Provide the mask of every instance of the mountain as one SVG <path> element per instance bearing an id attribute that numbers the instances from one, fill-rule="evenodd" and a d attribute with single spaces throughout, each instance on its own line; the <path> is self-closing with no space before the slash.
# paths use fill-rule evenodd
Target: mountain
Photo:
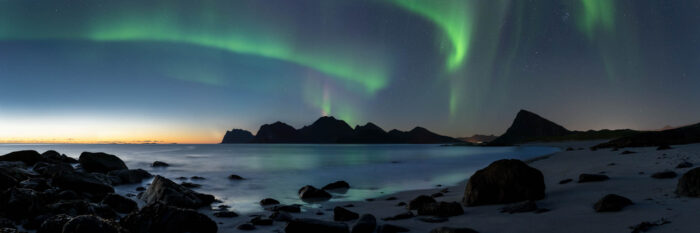
<path id="1" fill-rule="evenodd" d="M 299 132 L 291 126 L 278 121 L 272 124 L 266 124 L 262 125 L 253 139 L 252 143 L 298 143 L 302 142 Z"/>
<path id="2" fill-rule="evenodd" d="M 341 139 L 350 137 L 354 132 L 352 128 L 345 122 L 337 119 L 331 116 L 324 116 L 315 121 L 312 125 L 306 126 L 298 130 L 301 137 L 302 141 L 309 143 L 336 143 Z"/>
<path id="3" fill-rule="evenodd" d="M 491 135 L 484 135 L 476 134 L 474 135 L 469 137 L 465 137 L 457 138 L 457 139 L 462 141 L 476 144 L 487 143 L 492 141 L 496 139 L 499 136 Z"/>
<path id="4" fill-rule="evenodd" d="M 618 148 L 627 147 L 641 147 L 652 146 L 671 145 L 697 143 L 700 142 L 700 123 L 696 124 L 662 131 L 649 131 L 641 132 L 609 141 L 595 146 L 592 148 L 607 148 L 614 147 Z"/>
<path id="5" fill-rule="evenodd" d="M 572 133 L 572 132 L 561 126 L 534 113 L 524 110 L 520 110 L 512 124 L 505 133 L 489 143 L 487 145 L 496 146 L 501 146 L 512 145 L 529 141 L 537 138 L 554 137 L 567 135 Z"/>
<path id="6" fill-rule="evenodd" d="M 249 143 L 254 139 L 254 135 L 250 132 L 245 130 L 239 129 L 232 129 L 231 131 L 227 131 L 223 138 L 223 139 L 221 143 L 223 144 L 230 143 Z"/>
<path id="7" fill-rule="evenodd" d="M 305 126 L 298 130 L 289 125 L 278 121 L 272 124 L 266 124 L 261 126 L 257 134 L 248 142 L 255 143 L 346 143 L 369 144 L 382 144 L 395 143 L 400 144 L 404 143 L 411 144 L 450 143 L 461 142 L 458 140 L 447 136 L 439 135 L 421 127 L 417 127 L 407 132 L 394 129 L 388 132 L 373 123 L 368 123 L 362 126 L 356 126 L 353 130 L 345 121 L 329 116 L 318 118 L 312 125 Z M 244 132 L 237 132 L 227 131 L 222 143 L 227 143 L 231 139 L 245 138 L 236 136 Z"/>

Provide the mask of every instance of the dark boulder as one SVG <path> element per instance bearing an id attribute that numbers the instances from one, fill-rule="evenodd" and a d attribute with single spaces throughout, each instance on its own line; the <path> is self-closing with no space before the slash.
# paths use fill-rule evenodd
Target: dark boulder
<path id="1" fill-rule="evenodd" d="M 343 181 L 337 181 L 332 183 L 331 183 L 324 186 L 322 189 L 323 190 L 334 192 L 338 192 L 342 193 L 346 191 L 350 188 L 350 186 L 347 182 Z"/>
<path id="2" fill-rule="evenodd" d="M 95 215 L 103 218 L 110 219 L 114 219 L 118 217 L 118 215 L 113 209 L 108 206 L 100 204 L 91 203 L 84 200 L 61 200 L 57 202 L 46 206 L 52 213 L 57 214 L 66 214 L 71 216 L 84 215 Z"/>
<path id="3" fill-rule="evenodd" d="M 65 214 L 59 214 L 50 217 L 43 221 L 43 222 L 39 227 L 37 230 L 37 233 L 58 233 L 62 232 L 63 228 L 63 227 L 66 223 L 72 219 L 72 217 Z"/>
<path id="4" fill-rule="evenodd" d="M 329 200 L 333 196 L 327 192 L 309 185 L 302 187 L 298 192 L 299 197 L 305 202 L 320 202 Z"/>
<path id="5" fill-rule="evenodd" d="M 693 164 L 689 162 L 685 161 L 680 163 L 675 167 L 678 168 L 689 168 L 693 166 Z"/>
<path id="6" fill-rule="evenodd" d="M 339 206 L 336 206 L 333 211 L 334 213 L 334 221 L 347 221 L 354 220 L 359 218 L 359 214 L 356 213 Z"/>
<path id="7" fill-rule="evenodd" d="M 700 197 L 700 167 L 696 168 L 690 170 L 683 175 L 679 180 L 677 186 L 676 192 L 678 195 L 692 197 Z"/>
<path id="8" fill-rule="evenodd" d="M 0 161 L 17 161 L 22 162 L 29 166 L 31 166 L 38 162 L 42 160 L 42 156 L 36 151 L 32 150 L 25 150 L 21 151 L 17 151 L 13 152 L 0 156 Z"/>
<path id="9" fill-rule="evenodd" d="M 351 233 L 372 233 L 375 231 L 377 224 L 376 218 L 373 215 L 369 214 L 363 214 L 359 219 L 354 225 L 352 228 Z"/>
<path id="10" fill-rule="evenodd" d="M 382 233 L 392 233 L 405 232 L 409 232 L 410 230 L 404 227 L 394 225 L 390 224 L 382 224 L 384 225 L 380 226 L 377 232 Z"/>
<path id="11" fill-rule="evenodd" d="M 166 167 L 171 166 L 168 163 L 160 161 L 154 161 L 151 166 L 154 167 Z"/>
<path id="12" fill-rule="evenodd" d="M 569 178 L 559 181 L 559 184 L 566 184 L 572 182 L 573 180 Z"/>
<path id="13" fill-rule="evenodd" d="M 65 154 L 61 154 L 53 150 L 49 150 L 41 154 L 43 162 L 44 161 L 45 161 L 53 163 L 65 163 L 74 164 L 79 162 L 75 159 L 67 156 Z"/>
<path id="14" fill-rule="evenodd" d="M 676 173 L 672 171 L 664 171 L 660 172 L 657 172 L 651 175 L 652 178 L 659 179 L 669 179 L 677 177 L 677 173 Z"/>
<path id="15" fill-rule="evenodd" d="M 79 162 L 82 168 L 89 172 L 93 172 L 106 173 L 110 171 L 117 170 L 121 170 L 128 169 L 124 162 L 119 158 L 117 156 L 100 152 L 96 153 L 88 152 L 83 152 L 79 158 Z"/>
<path id="16" fill-rule="evenodd" d="M 60 174 L 61 173 L 71 173 L 75 172 L 75 170 L 71 165 L 63 163 L 59 163 L 55 164 L 41 162 L 34 165 L 33 170 L 38 173 L 42 176 L 47 178 L 54 177 Z"/>
<path id="17" fill-rule="evenodd" d="M 425 195 L 420 195 L 412 200 L 408 203 L 407 208 L 410 210 L 416 210 L 422 208 L 427 205 L 437 203 L 436 200 L 429 196 Z"/>
<path id="18" fill-rule="evenodd" d="M 274 212 L 268 217 L 271 219 L 275 221 L 286 222 L 288 222 L 294 219 L 295 218 L 288 213 L 289 212 L 280 211 L 276 211 L 278 212 Z"/>
<path id="19" fill-rule="evenodd" d="M 202 185 L 194 183 L 187 182 L 183 182 L 179 185 L 183 185 L 181 186 L 192 189 L 193 188 L 200 188 Z"/>
<path id="20" fill-rule="evenodd" d="M 159 203 L 146 205 L 140 211 L 129 214 L 121 220 L 121 225 L 132 233 L 183 233 L 187 232 L 194 233 L 216 233 L 218 228 L 215 222 L 205 215 L 192 210 L 172 207 Z"/>
<path id="21" fill-rule="evenodd" d="M 299 219 L 295 219 L 287 223 L 286 227 L 283 229 L 287 233 L 350 233 L 347 225 L 343 223 L 339 223 L 319 220 L 306 218 L 301 218 Z"/>
<path id="22" fill-rule="evenodd" d="M 282 205 L 274 206 L 271 210 L 276 212 L 279 211 L 293 213 L 300 213 L 301 211 L 300 205 L 294 204 L 292 205 Z"/>
<path id="23" fill-rule="evenodd" d="M 260 205 L 265 206 L 269 205 L 273 205 L 280 204 L 280 202 L 274 199 L 270 198 L 266 198 L 260 201 Z"/>
<path id="24" fill-rule="evenodd" d="M 210 195 L 198 193 L 175 183 L 168 179 L 157 175 L 141 197 L 147 204 L 152 204 L 158 202 L 163 202 L 164 204 L 184 208 L 190 208 L 195 209 L 209 205 L 214 202 L 214 197 Z"/>
<path id="25" fill-rule="evenodd" d="M 64 225 L 63 228 L 62 233 L 126 233 L 119 225 L 114 222 L 90 215 L 81 215 L 73 218 Z"/>
<path id="26" fill-rule="evenodd" d="M 537 200 L 545 198 L 545 187 L 543 174 L 538 170 L 529 166 L 520 160 L 510 159 L 505 159 L 493 162 L 487 167 L 478 171 L 470 177 L 466 187 L 463 203 L 468 206 L 475 206 L 480 205 L 510 203 L 528 200 Z"/>
<path id="27" fill-rule="evenodd" d="M 138 208 L 137 203 L 134 201 L 130 199 L 117 194 L 108 194 L 102 199 L 101 203 L 110 207 L 116 211 L 120 213 L 129 213 L 137 210 Z"/>
<path id="28" fill-rule="evenodd" d="M 93 174 L 78 172 L 69 173 L 67 172 L 63 172 L 56 175 L 52 180 L 52 185 L 65 189 L 68 189 L 80 192 L 86 192 L 92 194 L 100 194 L 113 193 L 114 190 L 110 184 L 100 179 Z"/>
<path id="29" fill-rule="evenodd" d="M 4 216 L 16 221 L 36 216 L 45 212 L 46 210 L 44 206 L 45 199 L 36 191 L 29 189 L 9 188 L 11 189 L 4 190 L 0 196 L 0 215 Z"/>
<path id="30" fill-rule="evenodd" d="M 260 216 L 256 216 L 250 220 L 250 223 L 257 226 L 266 226 L 273 225 L 273 220 L 268 218 L 263 218 Z"/>
<path id="31" fill-rule="evenodd" d="M 525 201 L 525 202 L 513 204 L 505 207 L 501 209 L 502 214 L 503 213 L 508 213 L 512 214 L 514 213 L 533 212 L 539 209 L 538 208 L 538 207 L 534 201 Z"/>
<path id="32" fill-rule="evenodd" d="M 43 178 L 30 178 L 19 183 L 19 187 L 22 188 L 31 189 L 40 192 L 42 192 L 52 187 L 49 186 L 49 185 L 47 180 Z"/>
<path id="33" fill-rule="evenodd" d="M 472 229 L 468 228 L 462 228 L 444 227 L 438 227 L 440 228 L 436 228 L 430 231 L 430 233 L 478 233 L 478 232 Z"/>
<path id="34" fill-rule="evenodd" d="M 126 184 L 133 184 L 140 183 L 142 180 L 147 179 L 153 177 L 153 175 L 146 171 L 142 169 L 127 169 L 123 170 L 114 170 L 109 172 L 108 175 L 110 176 L 117 177 L 119 182 L 115 183 L 115 185 Z"/>
<path id="35" fill-rule="evenodd" d="M 606 175 L 594 174 L 587 174 L 583 173 L 585 174 L 580 174 L 579 178 L 578 183 L 595 182 L 598 182 L 607 180 L 610 178 Z"/>
<path id="36" fill-rule="evenodd" d="M 614 194 L 608 194 L 594 204 L 594 209 L 598 212 L 616 212 L 621 210 L 625 207 L 633 204 L 632 201 L 627 198 Z"/>
<path id="37" fill-rule="evenodd" d="M 382 218 L 382 220 L 387 221 L 400 220 L 407 219 L 415 217 L 415 215 L 410 211 L 406 211 L 408 212 L 401 213 L 390 217 Z"/>
<path id="38" fill-rule="evenodd" d="M 440 202 L 438 203 L 434 203 L 428 204 L 422 207 L 417 209 L 418 215 L 426 215 L 442 217 L 447 217 L 456 216 L 464 214 L 462 207 L 458 202 Z"/>
<path id="39" fill-rule="evenodd" d="M 228 176 L 228 179 L 233 180 L 244 180 L 244 178 L 240 176 L 235 174 L 232 174 Z"/>
<path id="40" fill-rule="evenodd" d="M 0 190 L 5 190 L 11 187 L 14 187 L 18 185 L 19 181 L 7 171 L 5 171 L 5 168 L 0 168 Z"/>

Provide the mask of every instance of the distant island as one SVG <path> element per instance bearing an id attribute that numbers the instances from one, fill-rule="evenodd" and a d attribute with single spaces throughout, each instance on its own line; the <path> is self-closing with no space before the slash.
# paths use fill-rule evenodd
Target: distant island
<path id="1" fill-rule="evenodd" d="M 409 131 L 402 131 L 394 129 L 387 132 L 380 127 L 370 122 L 362 126 L 358 125 L 353 128 L 344 121 L 335 118 L 331 116 L 324 116 L 315 121 L 313 124 L 297 129 L 289 125 L 279 121 L 271 124 L 263 124 L 255 135 L 248 131 L 240 129 L 234 129 L 226 132 L 221 143 L 223 144 L 238 143 L 308 143 L 331 144 L 425 144 L 448 143 L 457 143 L 463 141 L 447 136 L 439 135 L 421 127 L 416 127 Z"/>

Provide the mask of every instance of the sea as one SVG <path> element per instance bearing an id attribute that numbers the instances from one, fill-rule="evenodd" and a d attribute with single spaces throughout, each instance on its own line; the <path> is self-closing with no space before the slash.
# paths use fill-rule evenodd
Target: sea
<path id="1" fill-rule="evenodd" d="M 21 150 L 35 150 L 41 152 L 52 149 L 77 159 L 83 151 L 108 153 L 120 157 L 130 169 L 142 168 L 155 175 L 161 175 L 179 183 L 184 181 L 203 185 L 193 190 L 213 195 L 238 213 L 254 213 L 263 210 L 258 201 L 264 198 L 274 198 L 285 204 L 311 205 L 300 201 L 297 192 L 304 185 L 312 185 L 319 188 L 334 181 L 344 180 L 352 186 L 345 194 L 334 194 L 332 201 L 353 201 L 374 198 L 404 191 L 434 188 L 439 185 L 447 186 L 456 184 L 467 179 L 476 171 L 499 159 L 510 158 L 525 160 L 557 152 L 560 148 L 535 146 L 499 147 L 483 147 L 424 145 L 370 145 L 350 144 L 346 145 L 290 144 L 206 144 L 195 145 L 174 144 L 0 144 L 0 154 Z M 136 187 L 147 185 L 152 180 L 144 180 L 142 184 L 115 186 L 116 191 L 121 194 L 137 194 Z M 155 160 L 169 163 L 169 167 L 150 167 Z M 230 174 L 240 175 L 244 180 L 228 180 Z M 205 180 L 189 179 L 193 176 L 204 176 Z M 178 180 L 177 177 L 187 177 L 187 180 Z"/>

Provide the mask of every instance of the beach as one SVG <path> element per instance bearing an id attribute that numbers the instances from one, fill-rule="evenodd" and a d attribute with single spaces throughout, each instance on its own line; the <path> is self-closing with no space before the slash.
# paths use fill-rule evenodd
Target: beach
<path id="1" fill-rule="evenodd" d="M 587 142 L 566 142 L 537 144 L 575 149 L 571 151 L 563 151 L 532 161 L 529 165 L 543 172 L 546 186 L 545 198 L 536 202 L 538 207 L 550 210 L 543 213 L 501 213 L 500 209 L 507 205 L 489 205 L 473 207 L 463 207 L 465 214 L 453 217 L 442 223 L 428 223 L 420 220 L 421 216 L 402 220 L 386 221 L 380 219 L 406 212 L 405 206 L 396 206 L 400 202 L 407 202 L 420 195 L 431 195 L 447 188 L 445 196 L 434 198 L 438 201 L 461 202 L 464 192 L 466 181 L 454 186 L 403 192 L 375 199 L 371 201 L 339 202 L 324 202 L 317 208 L 304 208 L 303 213 L 292 213 L 295 218 L 311 218 L 333 221 L 333 207 L 353 205 L 345 208 L 361 215 L 368 213 L 377 217 L 378 225 L 391 224 L 407 228 L 412 232 L 428 232 L 432 229 L 442 226 L 471 228 L 479 232 L 632 232 L 632 227 L 645 221 L 661 223 L 662 218 L 670 223 L 651 228 L 650 232 L 693 232 L 697 223 L 695 217 L 700 205 L 700 198 L 678 197 L 674 192 L 680 176 L 692 168 L 674 168 L 683 161 L 693 162 L 700 161 L 700 144 L 673 146 L 673 149 L 657 151 L 655 147 L 635 148 L 627 148 L 614 151 L 610 149 L 592 151 L 587 149 L 601 141 L 589 141 Z M 593 204 L 607 194 L 616 194 L 629 198 L 634 204 L 626 207 L 619 212 L 599 213 L 594 210 Z M 236 226 L 250 220 L 246 215 L 230 219 L 212 218 L 219 222 L 220 232 L 238 232 Z M 583 173 L 602 174 L 609 176 L 609 180 L 599 182 L 577 183 L 578 176 Z M 275 222 L 273 226 L 258 226 L 255 231 L 264 232 L 283 231 L 285 222 Z M 655 179 L 651 177 L 652 173 L 669 170 L 678 173 L 678 177 L 669 179 Z M 558 183 L 566 178 L 574 181 L 564 184 Z M 636 152 L 631 154 L 620 154 L 626 150 Z M 397 200 L 385 200 L 393 196 Z M 268 216 L 270 212 L 259 213 Z M 354 221 L 347 221 L 351 227 Z"/>

